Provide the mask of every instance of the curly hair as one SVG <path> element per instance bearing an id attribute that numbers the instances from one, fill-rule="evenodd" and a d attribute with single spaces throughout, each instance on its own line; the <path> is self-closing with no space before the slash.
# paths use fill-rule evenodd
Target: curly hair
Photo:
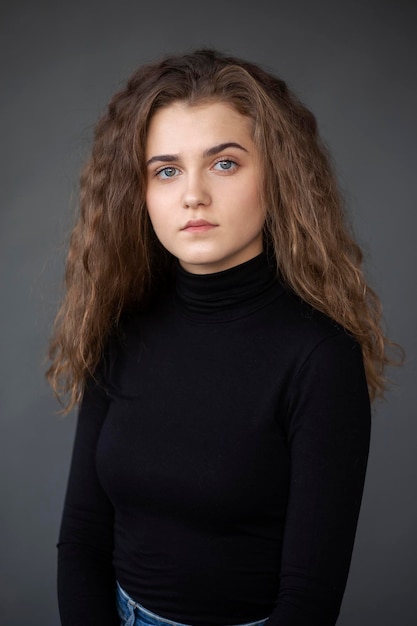
<path id="1" fill-rule="evenodd" d="M 367 285 L 362 268 L 363 256 L 348 224 L 330 156 L 319 135 L 315 118 L 284 82 L 255 64 L 208 49 L 202 49 L 188 54 L 166 57 L 156 62 L 143 65 L 134 73 L 124 88 L 113 96 L 105 113 L 97 123 L 91 155 L 80 176 L 80 214 L 70 238 L 65 278 L 66 292 L 56 318 L 49 349 L 50 366 L 46 375 L 58 397 L 67 397 L 66 410 L 70 410 L 81 398 L 87 378 L 92 375 L 101 357 L 106 340 L 118 323 L 121 313 L 132 305 L 144 307 L 169 275 L 173 260 L 158 241 L 150 223 L 145 203 L 146 183 L 145 148 L 149 123 L 155 111 L 179 101 L 192 105 L 213 101 L 227 103 L 253 121 L 253 138 L 261 156 L 262 198 L 266 214 L 264 237 L 267 252 L 275 258 L 278 275 L 293 292 L 346 328 L 361 344 L 371 400 L 383 394 L 386 387 L 385 366 L 399 362 L 389 356 L 389 348 L 396 346 L 384 334 L 381 324 L 381 304 L 375 292 Z"/>

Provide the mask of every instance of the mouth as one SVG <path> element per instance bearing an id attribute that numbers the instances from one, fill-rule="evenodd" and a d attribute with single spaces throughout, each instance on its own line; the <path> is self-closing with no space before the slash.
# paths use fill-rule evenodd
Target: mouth
<path id="1" fill-rule="evenodd" d="M 217 225 L 201 219 L 196 220 L 189 220 L 181 230 L 185 232 L 204 232 L 212 229 L 216 227 Z"/>

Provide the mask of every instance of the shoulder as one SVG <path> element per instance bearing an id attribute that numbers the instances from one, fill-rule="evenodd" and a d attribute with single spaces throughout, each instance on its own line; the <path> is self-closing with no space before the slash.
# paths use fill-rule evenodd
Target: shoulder
<path id="1" fill-rule="evenodd" d="M 325 314 L 309 304 L 289 290 L 284 288 L 281 292 L 268 311 L 267 332 L 273 346 L 297 370 L 301 369 L 304 363 L 310 359 L 316 360 L 337 358 L 345 352 L 355 351 L 361 354 L 361 349 L 357 341 L 347 329 Z"/>
<path id="2" fill-rule="evenodd" d="M 138 362 L 149 340 L 149 336 L 156 335 L 160 336 L 165 326 L 165 320 L 169 317 L 172 299 L 171 294 L 166 293 L 154 300 L 146 307 L 133 306 L 123 312 L 107 339 L 104 349 L 100 368 L 107 392 L 111 395 L 119 389 L 121 379 L 129 386 L 134 377 Z"/>
<path id="3" fill-rule="evenodd" d="M 343 327 L 330 317 L 317 309 L 289 290 L 285 289 L 279 303 L 281 318 L 288 328 L 288 330 L 302 335 L 303 339 L 311 339 L 311 341 L 318 341 L 342 332 L 347 332 Z"/>
<path id="4" fill-rule="evenodd" d="M 339 415 L 343 414 L 342 405 L 349 407 L 363 417 L 369 416 L 370 408 L 367 383 L 361 346 L 354 336 L 345 328 L 323 313 L 319 311 L 292 294 L 288 294 L 285 305 L 287 327 L 295 347 L 293 374 L 289 391 L 292 399 L 290 403 L 293 407 L 314 408 L 314 413 L 325 413 L 326 408 L 333 407 L 331 412 L 334 416 L 336 406 Z"/>
<path id="5" fill-rule="evenodd" d="M 288 342 L 286 348 L 291 364 L 285 393 L 287 410 L 284 420 L 291 438 L 300 429 L 310 429 L 315 438 L 319 428 L 323 433 L 346 432 L 361 432 L 366 443 L 369 435 L 371 408 L 361 346 L 354 336 L 341 325 L 292 294 L 287 292 L 283 301 L 281 314 L 285 320 L 285 325 Z"/>

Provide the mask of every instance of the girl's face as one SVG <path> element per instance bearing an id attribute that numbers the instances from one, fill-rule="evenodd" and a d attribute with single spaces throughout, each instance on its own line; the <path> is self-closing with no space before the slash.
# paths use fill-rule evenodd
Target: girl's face
<path id="1" fill-rule="evenodd" d="M 157 111 L 151 120 L 146 144 L 147 182 L 146 202 L 151 222 L 158 238 L 164 247 L 177 258 L 186 271 L 202 274 L 217 272 L 233 267 L 258 255 L 262 250 L 262 230 L 265 218 L 260 199 L 261 175 L 257 149 L 252 138 L 250 119 L 240 114 L 231 106 L 221 102 L 209 103 L 193 106 L 178 102 Z"/>

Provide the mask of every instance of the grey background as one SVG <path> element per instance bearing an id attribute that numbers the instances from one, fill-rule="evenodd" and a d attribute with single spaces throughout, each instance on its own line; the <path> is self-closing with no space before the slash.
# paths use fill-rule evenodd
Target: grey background
<path id="1" fill-rule="evenodd" d="M 375 409 L 369 469 L 349 581 L 339 621 L 340 626 L 410 626 L 417 623 L 415 589 L 417 578 L 416 521 L 416 351 L 416 152 L 417 136 L 416 39 L 417 14 L 415 1 L 308 1 L 206 2 L 74 1 L 70 2 L 17 0 L 1 4 L 1 160 L 0 217 L 1 327 L 0 544 L 0 622 L 9 626 L 56 626 L 59 622 L 55 594 L 56 542 L 76 416 L 57 417 L 58 406 L 43 379 L 45 346 L 58 299 L 65 247 L 75 201 L 79 168 L 88 151 L 93 125 L 113 92 L 121 86 L 137 65 L 165 52 L 181 52 L 206 44 L 256 61 L 283 77 L 317 115 L 323 135 L 332 151 L 357 235 L 365 253 L 369 278 L 382 299 L 387 332 L 407 349 L 407 365 L 390 373 L 397 385 Z"/>

